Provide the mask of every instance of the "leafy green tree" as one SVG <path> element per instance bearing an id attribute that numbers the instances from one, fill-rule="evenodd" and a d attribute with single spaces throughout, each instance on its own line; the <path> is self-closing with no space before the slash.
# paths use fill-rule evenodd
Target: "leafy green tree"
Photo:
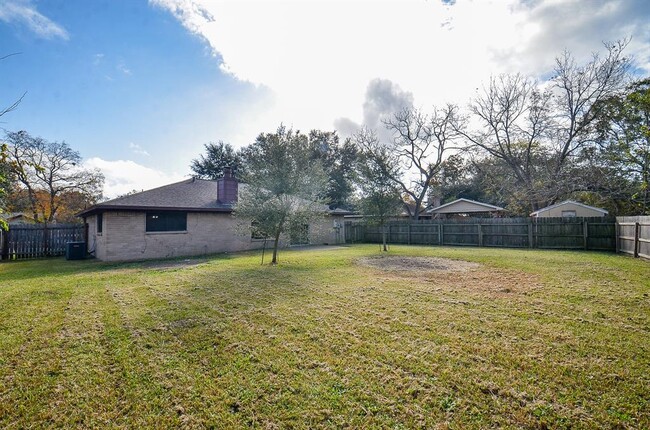
<path id="1" fill-rule="evenodd" d="M 261 236 L 270 237 L 273 241 L 273 254 L 271 265 L 278 263 L 278 252 L 281 236 L 298 236 L 303 234 L 305 225 L 318 218 L 324 216 L 327 208 L 320 200 L 327 186 L 327 177 L 319 159 L 314 158 L 309 143 L 309 136 L 296 132 L 281 125 L 275 133 L 263 133 L 258 136 L 255 142 L 243 151 L 243 156 L 247 169 L 242 178 L 242 185 L 238 201 L 234 209 L 234 214 L 240 221 L 240 225 L 249 232 Z"/>
<path id="2" fill-rule="evenodd" d="M 3 142 L 0 146 L 0 215 L 5 212 L 7 198 L 12 181 L 11 180 L 11 173 L 7 159 L 7 154 L 8 146 Z M 2 219 L 0 219 L 0 229 L 7 230 L 8 226 L 6 222 Z"/>
<path id="3" fill-rule="evenodd" d="M 601 133 L 601 152 L 597 155 L 602 162 L 601 166 L 608 168 L 615 174 L 624 174 L 629 182 L 630 193 L 628 199 L 633 203 L 636 213 L 650 214 L 650 78 L 645 78 L 634 83 L 629 87 L 626 94 L 610 98 L 601 104 L 601 114 L 599 120 L 599 129 Z M 612 188 L 612 185 L 619 185 L 620 181 L 608 182 L 607 191 L 614 192 L 621 187 Z"/>
<path id="4" fill-rule="evenodd" d="M 339 138 L 336 132 L 326 132 L 318 130 L 312 130 L 308 136 L 309 144 L 314 158 L 320 161 L 328 177 L 328 182 L 323 198 L 332 209 L 337 208 L 352 209 L 352 200 L 354 192 L 355 171 L 354 167 L 357 155 L 357 148 L 350 138 L 341 143 Z"/>
<path id="5" fill-rule="evenodd" d="M 194 177 L 205 179 L 218 179 L 224 176 L 224 168 L 230 167 L 237 176 L 243 175 L 243 161 L 240 153 L 233 148 L 231 144 L 220 141 L 216 143 L 209 143 L 204 145 L 206 153 L 201 155 L 196 159 L 192 160 L 191 168 Z"/>
<path id="6" fill-rule="evenodd" d="M 7 154 L 8 146 L 3 142 L 0 146 L 0 215 L 4 212 L 9 187 L 11 183 L 11 173 L 7 159 Z M 10 105 L 4 107 L 0 107 L 0 117 L 16 109 L 23 99 L 27 92 L 25 92 Z M 0 219 L 0 229 L 7 230 L 8 226 L 4 220 Z M 0 56 L 0 61 L 4 60 L 7 58 L 18 54 L 16 53 Z"/>
<path id="7" fill-rule="evenodd" d="M 382 250 L 387 252 L 387 236 L 386 227 L 390 219 L 400 214 L 403 204 L 399 186 L 393 178 L 400 176 L 399 167 L 394 151 L 390 148 L 381 144 L 372 131 L 362 130 L 363 136 L 357 140 L 362 143 L 358 158 L 357 169 L 358 184 L 360 192 L 358 207 L 366 222 L 371 225 L 378 225 L 382 233 Z"/>

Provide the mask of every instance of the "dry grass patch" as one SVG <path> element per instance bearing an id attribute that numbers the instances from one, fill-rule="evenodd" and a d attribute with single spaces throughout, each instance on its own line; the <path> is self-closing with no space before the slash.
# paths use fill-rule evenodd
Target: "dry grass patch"
<path id="1" fill-rule="evenodd" d="M 382 256 L 366 257 L 358 259 L 357 263 L 363 266 L 371 267 L 377 271 L 376 277 L 385 281 L 404 279 L 415 279 L 429 286 L 429 291 L 441 291 L 442 289 L 462 291 L 471 294 L 484 294 L 499 295 L 526 294 L 532 290 L 541 287 L 541 282 L 538 275 L 514 270 L 499 269 L 473 262 L 435 257 L 423 257 L 384 255 Z M 412 286 L 417 291 L 423 291 L 420 287 Z"/>
<path id="2" fill-rule="evenodd" d="M 419 275 L 425 272 L 464 272 L 478 268 L 479 264 L 465 261 L 442 258 L 430 257 L 396 256 L 386 256 L 361 258 L 357 260 L 360 264 L 383 270 L 390 271 L 408 272 L 406 274 Z M 404 275 L 404 273 L 399 274 Z"/>

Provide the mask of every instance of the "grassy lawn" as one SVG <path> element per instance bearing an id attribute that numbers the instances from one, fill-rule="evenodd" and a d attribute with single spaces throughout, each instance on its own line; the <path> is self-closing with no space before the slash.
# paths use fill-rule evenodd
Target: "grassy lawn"
<path id="1" fill-rule="evenodd" d="M 381 256 L 376 245 L 345 248 L 282 252 L 280 267 L 260 266 L 259 253 L 221 256 L 200 260 L 118 264 L 56 259 L 0 264 L 0 428 L 87 427 L 136 428 L 323 428 L 650 428 L 650 262 L 610 254 L 468 248 L 392 247 L 389 255 L 442 257 L 479 263 L 478 268 L 457 272 L 416 270 L 406 273 L 358 264 L 361 257 Z"/>

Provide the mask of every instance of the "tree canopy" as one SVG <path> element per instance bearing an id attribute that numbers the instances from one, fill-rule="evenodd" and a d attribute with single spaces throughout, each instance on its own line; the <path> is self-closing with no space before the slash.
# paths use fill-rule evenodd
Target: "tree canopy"
<path id="1" fill-rule="evenodd" d="M 399 165 L 396 161 L 395 156 L 389 148 L 381 144 L 377 138 L 372 136 L 372 132 L 366 130 L 364 138 L 359 141 L 363 143 L 359 153 L 357 165 L 359 196 L 358 208 L 368 224 L 378 225 L 382 232 L 382 250 L 387 252 L 386 224 L 393 217 L 399 215 L 403 206 L 399 187 L 394 178 L 400 177 Z"/>
<path id="2" fill-rule="evenodd" d="M 204 145 L 205 150 L 205 154 L 201 154 L 198 159 L 192 160 L 191 169 L 195 177 L 203 179 L 217 179 L 223 177 L 225 168 L 231 168 L 236 175 L 241 175 L 244 173 L 243 168 L 243 161 L 240 153 L 234 149 L 232 145 L 220 141 L 216 143 L 209 143 Z"/>
<path id="3" fill-rule="evenodd" d="M 81 168 L 81 155 L 64 142 L 49 142 L 39 137 L 34 137 L 23 131 L 6 133 L 7 153 L 7 161 L 10 174 L 15 183 L 12 195 L 14 209 L 26 209 L 31 211 L 33 218 L 40 222 L 52 222 L 57 220 L 57 214 L 71 198 L 78 201 L 81 196 L 87 204 L 92 204 L 101 197 L 104 178 L 100 171 Z M 19 205 L 23 196 L 23 208 Z"/>
<path id="4" fill-rule="evenodd" d="M 303 234 L 304 228 L 314 219 L 324 216 L 326 207 L 321 200 L 323 193 L 327 186 L 327 176 L 324 171 L 320 160 L 313 157 L 309 137 L 297 131 L 280 126 L 275 133 L 263 133 L 258 136 L 255 142 L 244 150 L 242 154 L 247 167 L 242 179 L 244 184 L 241 188 L 238 201 L 234 209 L 234 214 L 240 221 L 241 228 L 249 234 L 270 238 L 273 242 L 273 255 L 271 264 L 277 264 L 280 239 L 283 235 L 288 239 Z"/>

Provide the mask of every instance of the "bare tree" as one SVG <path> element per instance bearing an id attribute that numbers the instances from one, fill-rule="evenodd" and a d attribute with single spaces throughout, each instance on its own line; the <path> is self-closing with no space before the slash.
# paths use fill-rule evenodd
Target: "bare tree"
<path id="1" fill-rule="evenodd" d="M 392 155 L 393 161 L 399 168 L 392 173 L 392 179 L 400 188 L 404 196 L 404 205 L 412 219 L 417 220 L 426 206 L 425 202 L 433 180 L 440 171 L 446 153 L 453 148 L 453 142 L 462 135 L 459 132 L 462 128 L 458 114 L 458 108 L 454 105 L 448 105 L 443 108 L 434 108 L 432 115 L 425 114 L 416 109 L 410 108 L 403 109 L 384 121 L 385 127 L 391 132 L 393 137 L 392 141 L 386 144 Z M 377 135 L 366 130 L 357 134 L 356 141 L 369 156 L 382 145 L 377 145 Z M 377 158 L 383 154 L 376 153 Z"/>
<path id="2" fill-rule="evenodd" d="M 576 65 L 575 60 L 569 52 L 565 51 L 562 56 L 556 58 L 555 75 L 553 79 L 555 94 L 554 99 L 556 112 L 553 137 L 554 149 L 557 155 L 556 171 L 560 171 L 565 161 L 586 145 L 594 142 L 596 134 L 594 125 L 599 113 L 599 107 L 602 101 L 608 98 L 619 94 L 624 91 L 628 83 L 630 64 L 630 59 L 623 56 L 623 52 L 629 41 L 624 39 L 613 43 L 605 43 L 606 55 L 601 58 L 598 54 L 594 53 L 591 60 L 583 66 Z"/>
<path id="3" fill-rule="evenodd" d="M 0 117 L 16 109 L 20 103 L 21 103 L 27 92 L 25 91 L 18 99 L 8 106 L 4 107 L 5 108 L 0 108 Z M 15 55 L 19 55 L 21 53 L 14 53 L 6 55 L 0 57 L 0 61 Z"/>
<path id="4" fill-rule="evenodd" d="M 568 166 L 580 155 L 583 150 L 595 142 L 595 121 L 599 113 L 600 102 L 622 91 L 626 86 L 630 62 L 622 53 L 628 41 L 605 44 L 606 54 L 602 57 L 595 53 L 585 65 L 578 66 L 571 54 L 567 51 L 557 58 L 553 77 L 545 86 L 519 75 L 503 75 L 492 79 L 481 95 L 470 104 L 470 112 L 478 126 L 472 131 L 456 130 L 469 141 L 473 150 L 500 159 L 510 168 L 529 200 L 530 209 L 534 210 L 553 202 L 562 195 L 578 189 L 582 186 L 570 173 Z"/>
<path id="5" fill-rule="evenodd" d="M 98 170 L 89 170 L 80 168 L 81 158 L 79 153 L 71 148 L 64 142 L 50 142 L 38 137 L 32 137 L 26 131 L 7 132 L 8 154 L 8 159 L 12 175 L 26 190 L 34 219 L 49 222 L 54 221 L 61 202 L 60 198 L 63 193 L 74 191 L 84 194 L 91 201 L 96 200 L 101 194 L 104 178 Z M 39 198 L 39 191 L 45 191 L 47 199 Z"/>

